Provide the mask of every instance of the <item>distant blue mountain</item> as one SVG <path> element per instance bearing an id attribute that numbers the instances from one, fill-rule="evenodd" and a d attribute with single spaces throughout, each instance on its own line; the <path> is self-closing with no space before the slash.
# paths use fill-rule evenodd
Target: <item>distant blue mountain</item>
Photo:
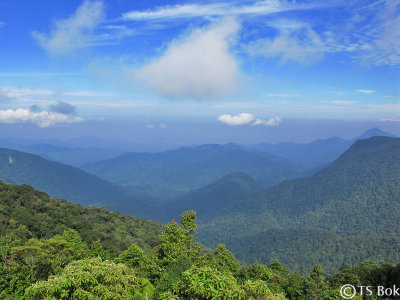
<path id="1" fill-rule="evenodd" d="M 316 171 L 334 161 L 352 145 L 354 141 L 361 139 L 366 139 L 377 136 L 397 137 L 377 128 L 373 128 L 368 130 L 360 136 L 350 140 L 345 140 L 338 137 L 334 137 L 327 139 L 320 139 L 306 144 L 286 143 L 271 144 L 269 143 L 263 143 L 246 146 L 246 148 L 266 152 L 280 156 L 300 165 L 305 170 L 307 170 L 306 175 L 311 174 Z"/>

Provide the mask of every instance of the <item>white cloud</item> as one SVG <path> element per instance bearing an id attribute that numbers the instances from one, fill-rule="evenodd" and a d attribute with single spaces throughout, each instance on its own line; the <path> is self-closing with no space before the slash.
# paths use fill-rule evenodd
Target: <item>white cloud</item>
<path id="1" fill-rule="evenodd" d="M 15 96 L 11 94 L 9 90 L 4 88 L 0 88 L 0 103 L 7 103 L 12 100 L 15 99 Z"/>
<path id="2" fill-rule="evenodd" d="M 230 42 L 229 38 L 240 29 L 239 23 L 235 20 L 231 18 L 227 18 L 213 26 L 205 29 L 198 29 L 193 31 L 187 38 L 182 41 L 171 43 L 163 56 L 159 58 L 152 63 L 134 71 L 134 78 L 147 84 L 150 88 L 163 95 L 172 98 L 183 98 L 187 97 L 199 99 L 210 97 L 222 97 L 233 93 L 237 88 L 237 78 L 239 74 L 237 62 L 229 50 Z"/>
<path id="3" fill-rule="evenodd" d="M 389 118 L 385 118 L 381 120 L 384 122 L 400 122 L 400 117 L 391 117 Z"/>
<path id="4" fill-rule="evenodd" d="M 282 120 L 281 119 L 281 118 L 277 116 L 272 118 L 271 118 L 267 120 L 257 119 L 251 125 L 255 126 L 259 125 L 272 126 L 276 126 L 280 124 Z"/>
<path id="5" fill-rule="evenodd" d="M 233 116 L 229 114 L 225 114 L 218 117 L 218 120 L 221 122 L 231 126 L 245 125 L 251 123 L 254 119 L 254 115 L 247 113 L 242 113 L 236 116 Z"/>
<path id="6" fill-rule="evenodd" d="M 117 95 L 114 93 L 105 93 L 90 91 L 71 91 L 69 92 L 63 92 L 63 95 L 68 96 L 87 97 L 112 97 Z"/>
<path id="7" fill-rule="evenodd" d="M 266 95 L 269 97 L 299 97 L 302 95 L 296 94 L 291 94 L 281 93 L 277 94 L 269 93 Z"/>
<path id="8" fill-rule="evenodd" d="M 334 100 L 332 101 L 331 102 L 331 103 L 339 105 L 347 105 L 359 103 L 357 101 L 343 100 Z"/>
<path id="9" fill-rule="evenodd" d="M 367 24 L 365 37 L 360 44 L 362 50 L 360 57 L 362 61 L 368 63 L 372 62 L 377 65 L 395 65 L 400 64 L 400 31 L 397 29 L 400 28 L 400 1 L 387 0 L 389 1 L 383 1 L 379 4 L 380 8 L 373 8 L 370 10 L 371 18 L 369 21 L 369 27 Z"/>
<path id="10" fill-rule="evenodd" d="M 356 92 L 366 94 L 371 94 L 375 92 L 375 90 L 360 89 L 354 91 Z"/>
<path id="11" fill-rule="evenodd" d="M 0 110 L 0 123 L 14 124 L 27 123 L 32 123 L 37 125 L 40 127 L 48 127 L 53 126 L 58 124 L 62 124 L 82 122 L 84 120 L 79 117 L 73 117 L 63 114 L 55 112 L 50 112 L 44 111 L 38 112 L 34 112 L 28 109 L 19 108 L 15 110 L 7 109 L 9 110 Z"/>
<path id="12" fill-rule="evenodd" d="M 169 6 L 162 6 L 154 10 L 142 11 L 131 11 L 123 14 L 122 17 L 125 20 L 163 20 L 181 18 L 185 18 L 202 17 L 236 15 L 253 14 L 269 14 L 292 9 L 295 7 L 299 10 L 305 6 L 295 5 L 289 5 L 281 1 L 273 0 L 268 1 L 258 1 L 251 5 L 247 5 L 237 6 L 233 3 L 227 2 L 220 2 L 205 4 L 188 4 Z"/>
<path id="13" fill-rule="evenodd" d="M 325 44 L 321 37 L 308 24 L 298 23 L 292 21 L 288 21 L 286 25 L 286 22 L 274 24 L 275 27 L 279 30 L 279 34 L 273 38 L 258 39 L 243 47 L 247 53 L 253 56 L 263 56 L 267 58 L 280 58 L 280 63 L 283 64 L 291 61 L 303 64 L 307 64 L 315 62 L 323 58 L 324 56 L 324 48 Z"/>
<path id="14" fill-rule="evenodd" d="M 31 34 L 43 48 L 51 54 L 56 55 L 63 55 L 68 54 L 82 48 L 89 46 L 93 41 L 92 32 L 100 23 L 103 19 L 104 14 L 103 11 L 103 4 L 99 1 L 85 1 L 70 18 L 60 20 L 56 21 L 53 29 L 49 35 L 46 35 L 35 31 Z"/>

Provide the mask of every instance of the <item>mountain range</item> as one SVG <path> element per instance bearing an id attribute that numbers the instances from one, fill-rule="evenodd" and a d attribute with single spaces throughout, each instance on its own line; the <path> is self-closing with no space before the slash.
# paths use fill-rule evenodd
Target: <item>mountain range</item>
<path id="1" fill-rule="evenodd" d="M 172 199 L 180 194 L 205 186 L 233 172 L 243 172 L 248 174 L 264 187 L 276 184 L 286 179 L 298 177 L 301 173 L 294 164 L 287 160 L 278 156 L 263 152 L 245 149 L 235 144 L 216 145 L 212 144 L 193 147 L 176 149 L 160 153 L 127 153 L 113 159 L 85 165 L 82 169 L 86 171 L 118 184 L 135 188 L 146 188 L 148 192 L 152 194 L 156 203 Z"/>
<path id="2" fill-rule="evenodd" d="M 193 209 L 198 213 L 199 231 L 197 237 L 205 245 L 212 248 L 223 242 L 243 261 L 269 263 L 276 258 L 292 268 L 306 273 L 314 263 L 322 263 L 328 272 L 336 272 L 342 265 L 359 263 L 366 259 L 373 259 L 379 262 L 387 260 L 394 262 L 399 259 L 400 247 L 400 231 L 397 224 L 400 213 L 400 139 L 382 136 L 389 134 L 373 129 L 354 140 L 351 146 L 335 160 L 317 168 L 309 176 L 298 178 L 304 171 L 299 160 L 293 162 L 270 153 L 244 148 L 235 144 L 217 145 L 205 145 L 168 151 L 161 153 L 128 153 L 113 159 L 86 165 L 85 169 L 104 177 L 103 179 L 80 169 L 44 159 L 39 156 L 9 149 L 0 148 L 0 180 L 17 184 L 29 184 L 58 198 L 65 198 L 76 203 L 107 207 L 128 214 L 166 221 L 178 217 L 184 210 Z M 310 149 L 329 147 L 336 149 L 332 144 L 339 145 L 336 138 L 307 144 Z"/>
<path id="3" fill-rule="evenodd" d="M 375 137 L 357 141 L 333 163 L 310 177 L 284 181 L 251 197 L 243 198 L 232 206 L 230 212 L 200 224 L 198 239 L 208 246 L 213 247 L 216 241 L 223 242 L 241 259 L 248 261 L 256 258 L 263 262 L 272 256 L 289 258 L 285 263 L 293 266 L 292 258 L 297 249 L 308 249 L 307 253 L 316 263 L 329 257 L 328 253 L 334 253 L 334 249 L 341 248 L 342 262 L 350 263 L 354 253 L 358 253 L 358 240 L 370 241 L 365 250 L 365 256 L 359 255 L 364 259 L 372 256 L 377 259 L 385 257 L 382 249 L 388 249 L 379 243 L 373 244 L 377 239 L 393 240 L 393 248 L 399 253 L 400 248 L 396 248 L 400 230 L 396 224 L 400 214 L 400 139 L 385 137 Z M 286 237 L 286 244 L 279 249 L 273 248 L 278 244 L 269 242 L 273 236 L 277 239 Z M 303 269 L 307 260 L 302 257 L 298 257 L 296 268 Z M 351 244 L 353 250 L 345 253 L 343 243 Z M 327 240 L 321 237 L 327 234 L 333 238 Z M 335 268 L 341 267 L 338 260 Z M 314 246 L 306 248 L 306 244 Z"/>
<path id="4" fill-rule="evenodd" d="M 361 135 L 350 140 L 346 140 L 338 137 L 333 137 L 326 139 L 320 139 L 306 144 L 288 143 L 282 143 L 274 144 L 264 143 L 249 145 L 245 148 L 253 149 L 278 155 L 300 165 L 305 169 L 312 172 L 307 172 L 311 175 L 316 170 L 334 161 L 356 141 L 360 139 L 367 139 L 376 136 L 396 137 L 393 135 L 377 128 L 373 128 L 368 130 Z"/>

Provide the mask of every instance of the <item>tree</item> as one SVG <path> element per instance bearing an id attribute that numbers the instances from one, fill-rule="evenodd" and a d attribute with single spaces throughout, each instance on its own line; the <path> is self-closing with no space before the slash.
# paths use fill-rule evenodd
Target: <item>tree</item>
<path id="1" fill-rule="evenodd" d="M 156 249 L 156 257 L 161 266 L 166 266 L 174 262 L 176 262 L 178 257 L 183 255 L 195 260 L 200 252 L 200 247 L 198 243 L 193 241 L 197 226 L 195 222 L 196 220 L 196 215 L 194 211 L 187 211 L 180 216 L 183 228 L 182 228 L 174 220 L 165 226 L 165 228 L 160 237 L 161 243 Z"/>
<path id="2" fill-rule="evenodd" d="M 153 295 L 154 289 L 150 282 L 146 279 L 138 278 L 135 272 L 122 264 L 116 264 L 110 261 L 103 261 L 99 258 L 92 258 L 88 259 L 74 261 L 67 266 L 59 276 L 52 276 L 46 281 L 41 281 L 36 283 L 27 289 L 25 296 L 29 298 L 38 299 L 101 299 L 135 299 L 142 298 L 147 294 L 148 298 Z"/>
<path id="3" fill-rule="evenodd" d="M 321 265 L 319 264 L 318 264 L 314 266 L 310 275 L 307 279 L 306 287 L 307 298 L 310 299 L 319 300 L 328 299 L 329 293 L 329 287 L 328 283 L 323 276 L 324 272 Z"/>

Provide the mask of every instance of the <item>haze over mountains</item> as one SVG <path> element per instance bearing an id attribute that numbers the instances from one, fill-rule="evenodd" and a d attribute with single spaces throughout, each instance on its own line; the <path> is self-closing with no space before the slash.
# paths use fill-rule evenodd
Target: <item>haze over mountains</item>
<path id="1" fill-rule="evenodd" d="M 276 258 L 295 269 L 308 272 L 313 264 L 321 262 L 329 273 L 337 271 L 341 265 L 359 263 L 365 259 L 386 260 L 395 261 L 400 259 L 400 233 L 397 224 L 400 213 L 400 139 L 388 137 L 388 133 L 374 129 L 353 140 L 353 144 L 338 138 L 317 141 L 307 144 L 287 144 L 269 145 L 272 153 L 266 152 L 267 145 L 259 145 L 260 151 L 254 145 L 248 148 L 233 144 L 219 145 L 205 145 L 168 151 L 160 153 L 127 153 L 112 159 L 86 165 L 84 170 L 90 170 L 92 174 L 77 168 L 50 161 L 35 155 L 9 149 L 0 149 L 0 180 L 18 184 L 28 184 L 59 198 L 65 198 L 76 203 L 108 207 L 127 214 L 165 221 L 176 218 L 185 210 L 196 209 L 198 216 L 200 241 L 209 247 L 215 247 L 217 243 L 225 243 L 242 261 L 268 263 Z M 305 165 L 314 167 L 314 175 L 300 178 L 307 169 Z M 331 161 L 336 155 L 340 156 L 332 164 Z"/>
<path id="2" fill-rule="evenodd" d="M 85 172 L 79 169 L 59 163 L 50 161 L 35 155 L 5 148 L 0 148 L 0 180 L 11 183 L 18 184 L 28 184 L 38 189 L 46 192 L 54 197 L 67 199 L 72 202 L 84 205 L 91 204 L 105 200 L 117 199 L 127 197 L 123 188 L 115 184 L 106 181 L 94 175 Z"/>
<path id="3" fill-rule="evenodd" d="M 240 171 L 249 174 L 260 184 L 266 187 L 278 183 L 283 180 L 299 176 L 300 172 L 293 163 L 280 157 L 267 153 L 244 149 L 236 144 L 227 144 L 225 145 L 205 145 L 189 148 L 182 148 L 161 153 L 128 153 L 113 159 L 96 163 L 85 165 L 83 169 L 115 183 L 136 188 L 145 187 L 154 196 L 156 203 L 158 197 L 165 201 L 165 196 L 173 197 L 181 193 L 207 185 L 232 172 Z"/>
<path id="4" fill-rule="evenodd" d="M 199 239 L 211 248 L 216 240 L 222 241 L 244 260 L 259 258 L 262 261 L 280 257 L 287 263 L 300 269 L 306 268 L 306 260 L 303 256 L 305 252 L 316 261 L 324 261 L 337 250 L 344 264 L 354 263 L 353 254 L 361 255 L 364 260 L 370 255 L 378 259 L 385 257 L 385 248 L 377 239 L 392 240 L 395 253 L 399 253 L 398 240 L 400 233 L 397 223 L 400 213 L 400 139 L 385 137 L 374 137 L 369 139 L 356 141 L 354 145 L 329 166 L 310 177 L 286 181 L 265 190 L 255 196 L 237 202 L 233 213 L 221 216 L 200 226 Z M 270 242 L 279 238 L 288 240 L 286 244 L 277 249 L 277 244 Z M 359 240 L 363 240 L 364 256 L 358 251 Z M 327 240 L 320 237 L 327 234 L 333 237 Z M 297 263 L 293 258 L 294 253 L 298 253 Z M 347 250 L 343 243 L 352 244 Z M 303 249 L 308 251 L 297 252 L 293 249 Z M 386 241 L 387 246 L 391 243 Z"/>

